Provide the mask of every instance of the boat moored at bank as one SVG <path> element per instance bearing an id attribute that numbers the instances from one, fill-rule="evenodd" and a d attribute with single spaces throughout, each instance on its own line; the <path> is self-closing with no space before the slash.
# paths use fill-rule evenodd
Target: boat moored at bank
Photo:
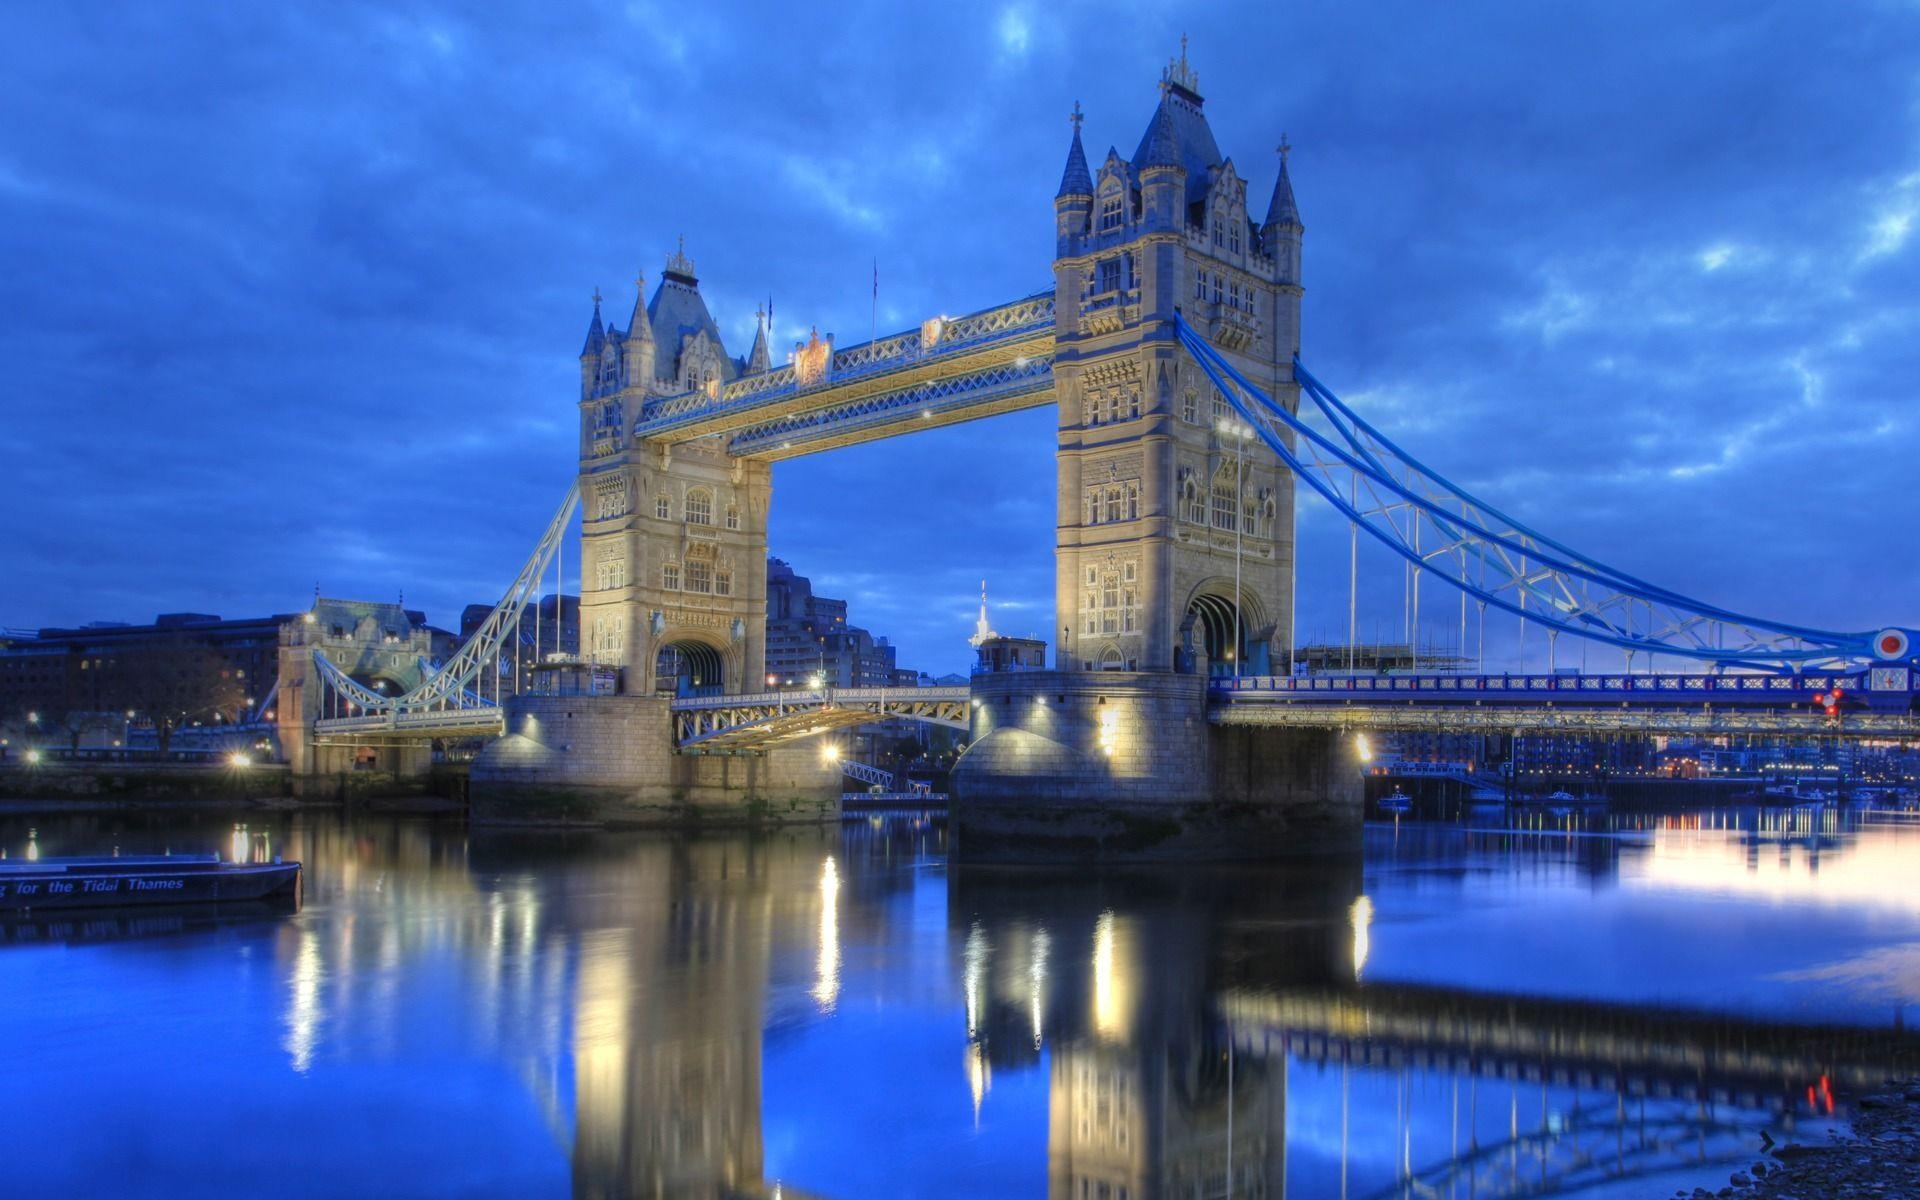
<path id="1" fill-rule="evenodd" d="M 219 855 L 167 855 L 163 856 L 81 857 L 0 861 L 0 912 L 83 907 L 118 907 L 154 904 L 196 903 L 200 904 L 283 899 L 298 905 L 301 891 L 301 863 L 293 862 L 236 863 L 222 860 Z"/>

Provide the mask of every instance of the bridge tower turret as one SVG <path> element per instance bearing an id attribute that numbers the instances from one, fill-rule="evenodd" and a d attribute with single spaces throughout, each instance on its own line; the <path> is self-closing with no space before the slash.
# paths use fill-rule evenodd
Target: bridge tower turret
<path id="1" fill-rule="evenodd" d="M 1181 314 L 1251 379 L 1290 404 L 1296 403 L 1290 363 L 1298 345 L 1300 223 L 1285 165 L 1264 227 L 1249 220 L 1246 183 L 1216 145 L 1185 50 L 1162 74 L 1159 101 L 1131 160 L 1112 150 L 1084 182 L 1078 111 L 1057 216 L 1055 384 L 1059 413 L 1057 555 L 1058 664 L 1064 669 L 1234 673 L 1286 671 L 1292 642 L 1293 487 L 1291 478 L 1261 446 L 1178 343 L 1173 322 Z"/>
<path id="2" fill-rule="evenodd" d="M 581 369 L 581 401 L 586 401 L 594 392 L 600 362 L 606 343 L 600 309 L 601 298 L 597 288 L 593 297 L 594 304 L 593 313 L 586 339 L 579 357 Z"/>
<path id="3" fill-rule="evenodd" d="M 581 651 L 597 661 L 621 667 L 623 692 L 644 696 L 690 689 L 735 692 L 761 687 L 764 673 L 766 521 L 770 492 L 770 464 L 731 456 L 715 438 L 675 444 L 637 442 L 632 431 L 649 399 L 691 394 L 713 399 L 744 365 L 727 354 L 718 327 L 701 296 L 693 263 L 682 248 L 672 254 L 649 301 L 641 279 L 629 328 L 601 330 L 597 309 L 582 362 L 580 489 L 582 501 L 581 590 Z"/>
<path id="4" fill-rule="evenodd" d="M 1067 257 L 1087 226 L 1094 198 L 1092 178 L 1081 137 L 1082 114 L 1077 100 L 1071 118 L 1073 133 L 1069 151 L 1061 182 L 1055 198 L 1057 233 L 1057 257 Z"/>

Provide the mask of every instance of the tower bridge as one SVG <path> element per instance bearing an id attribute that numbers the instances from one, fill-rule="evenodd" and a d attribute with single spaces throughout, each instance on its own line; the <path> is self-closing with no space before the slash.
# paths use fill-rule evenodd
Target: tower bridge
<path id="1" fill-rule="evenodd" d="M 1089 157 L 1077 106 L 1053 207 L 1052 286 L 969 314 L 930 314 L 918 326 L 846 347 L 815 330 L 776 365 L 764 313 L 745 356 L 728 352 L 683 244 L 650 292 L 641 279 L 624 325 L 608 320 L 597 296 L 580 353 L 576 480 L 518 580 L 460 658 L 401 697 L 374 694 L 314 661 L 339 702 L 311 727 L 321 739 L 419 739 L 481 729 L 502 733 L 474 766 L 476 813 L 510 819 L 647 820 L 830 813 L 839 780 L 805 739 L 853 723 L 899 716 L 968 726 L 971 743 L 955 771 L 955 820 L 962 852 L 1263 853 L 1352 838 L 1360 815 L 1353 729 L 1571 729 L 1914 737 L 1914 630 L 1831 632 L 1737 613 L 1640 579 L 1522 524 L 1401 448 L 1307 369 L 1301 358 L 1302 222 L 1283 139 L 1269 188 L 1257 188 L 1214 140 L 1197 73 L 1184 55 L 1168 64 L 1134 150 Z M 765 572 L 774 462 L 1050 402 L 1057 409 L 1054 669 L 977 675 L 965 695 L 765 695 Z M 1303 677 L 1293 674 L 1296 484 L 1328 504 L 1351 528 L 1349 594 L 1358 595 L 1361 534 L 1397 557 L 1417 626 L 1422 584 L 1457 602 L 1464 646 L 1470 611 L 1532 631 L 1548 645 L 1548 672 L 1532 676 Z M 574 504 L 578 503 L 581 654 L 608 671 L 610 694 L 500 697 L 498 659 L 549 565 L 562 580 Z M 1570 678 L 1553 669 L 1561 638 L 1622 655 L 1620 672 Z"/>

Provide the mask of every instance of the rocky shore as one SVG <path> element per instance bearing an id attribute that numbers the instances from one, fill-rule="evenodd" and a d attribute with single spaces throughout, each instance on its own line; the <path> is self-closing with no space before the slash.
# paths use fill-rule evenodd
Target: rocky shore
<path id="1" fill-rule="evenodd" d="M 1850 1129 L 1827 1144 L 1772 1146 L 1750 1169 L 1734 1173 L 1726 1186 L 1716 1191 L 1697 1189 L 1676 1193 L 1679 1200 L 1920 1200 L 1920 1077 L 1895 1087 L 1853 1099 Z"/>

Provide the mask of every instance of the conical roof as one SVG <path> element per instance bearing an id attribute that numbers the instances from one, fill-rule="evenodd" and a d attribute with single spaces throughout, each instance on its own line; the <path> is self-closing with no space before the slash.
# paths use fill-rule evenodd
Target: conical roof
<path id="1" fill-rule="evenodd" d="M 605 345 L 605 334 L 600 309 L 601 298 L 597 288 L 594 295 L 594 308 L 590 325 L 581 356 L 598 355 Z"/>
<path id="2" fill-rule="evenodd" d="M 1184 167 L 1180 153 L 1179 140 L 1168 105 L 1163 102 L 1156 110 L 1133 161 L 1137 173 L 1153 167 Z"/>
<path id="3" fill-rule="evenodd" d="M 644 287 L 644 274 L 638 274 L 635 279 L 636 299 L 627 333 L 628 339 L 649 342 L 653 341 L 653 333 L 646 307 L 646 295 Z"/>
<path id="4" fill-rule="evenodd" d="M 1093 184 L 1090 170 L 1083 146 L 1076 112 L 1073 135 L 1061 183 L 1055 198 L 1074 196 L 1092 196 Z"/>
<path id="5" fill-rule="evenodd" d="M 756 374 L 769 370 L 771 365 L 767 337 L 767 330 L 764 308 L 756 312 L 757 322 L 756 335 L 745 364 L 745 371 L 750 374 Z"/>
<path id="6" fill-rule="evenodd" d="M 1265 220 L 1264 226 L 1287 225 L 1300 225 L 1301 223 L 1289 175 L 1286 148 L 1283 144 L 1278 175 Z"/>

